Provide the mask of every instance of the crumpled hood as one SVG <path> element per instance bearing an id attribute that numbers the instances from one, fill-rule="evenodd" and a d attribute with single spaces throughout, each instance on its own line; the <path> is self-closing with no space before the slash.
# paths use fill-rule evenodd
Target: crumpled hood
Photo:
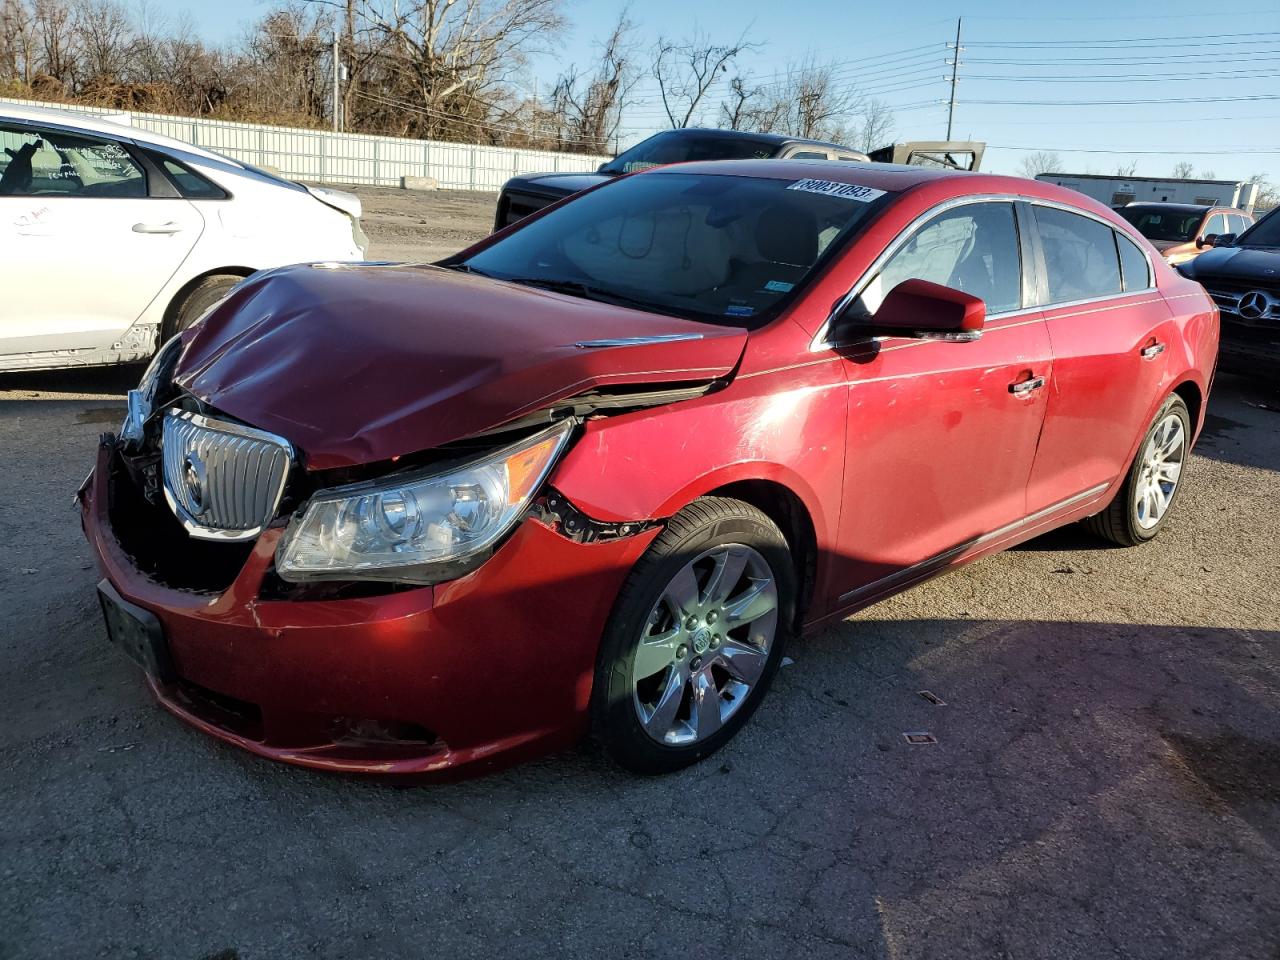
<path id="1" fill-rule="evenodd" d="M 1261 286 L 1268 286 L 1280 283 L 1280 249 L 1237 247 L 1218 247 L 1205 250 L 1191 262 L 1189 277 L 1203 283 L 1215 279 L 1234 281 L 1245 283 L 1257 283 Z"/>
<path id="2" fill-rule="evenodd" d="M 745 346 L 745 330 L 694 322 L 538 290 L 432 266 L 367 264 L 287 267 L 252 276 L 188 334 L 174 377 L 179 386 L 223 413 L 286 438 L 302 452 L 307 469 L 327 469 L 377 461 L 425 450 L 478 433 L 592 388 L 622 384 L 705 383 L 732 372 Z M 580 341 L 688 334 L 697 339 L 599 348 L 577 347 Z"/>

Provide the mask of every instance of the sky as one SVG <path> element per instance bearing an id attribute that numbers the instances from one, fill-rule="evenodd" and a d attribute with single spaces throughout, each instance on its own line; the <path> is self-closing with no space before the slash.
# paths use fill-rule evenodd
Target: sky
<path id="1" fill-rule="evenodd" d="M 984 170 L 1014 174 L 1029 151 L 1058 153 L 1066 173 L 1109 173 L 1134 161 L 1138 176 L 1168 176 L 1181 159 L 1194 164 L 1196 174 L 1235 180 L 1262 173 L 1280 181 L 1280 3 L 1243 0 L 1244 9 L 1225 12 L 1200 0 L 1164 0 L 1160 3 L 1090 0 L 1053 6 L 1017 0 L 914 0 L 908 4 L 821 0 L 788 3 L 772 0 L 646 0 L 629 5 L 642 44 L 649 45 L 661 34 L 682 39 L 697 30 L 717 41 L 732 42 L 742 33 L 761 46 L 738 64 L 763 82 L 777 78 L 789 63 L 805 57 L 834 62 L 840 80 L 891 105 L 895 115 L 894 139 L 942 139 L 946 134 L 950 68 L 958 17 L 963 19 L 953 137 L 988 142 Z M 565 0 L 569 28 L 532 61 L 521 82 L 528 91 L 549 91 L 563 64 L 591 65 L 594 46 L 606 37 L 624 4 L 599 0 Z M 214 43 L 235 39 L 271 6 L 270 0 L 222 0 L 217 4 L 148 0 L 149 11 L 189 17 L 203 38 Z M 623 147 L 664 125 L 655 82 L 647 77 L 636 88 L 637 103 L 623 116 Z"/>

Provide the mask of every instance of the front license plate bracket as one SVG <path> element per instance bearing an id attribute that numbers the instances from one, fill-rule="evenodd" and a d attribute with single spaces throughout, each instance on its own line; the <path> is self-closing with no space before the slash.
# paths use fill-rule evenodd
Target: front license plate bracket
<path id="1" fill-rule="evenodd" d="M 150 675 L 162 682 L 171 682 L 176 675 L 162 625 L 154 614 L 123 599 L 111 584 L 105 579 L 98 584 L 98 595 L 109 639 Z"/>

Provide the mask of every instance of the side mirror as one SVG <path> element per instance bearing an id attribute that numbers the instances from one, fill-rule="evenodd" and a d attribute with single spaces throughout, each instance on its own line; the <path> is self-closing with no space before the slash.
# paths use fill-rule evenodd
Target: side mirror
<path id="1" fill-rule="evenodd" d="M 1197 248 L 1202 249 L 1206 247 L 1223 247 L 1232 246 L 1237 238 L 1237 234 L 1233 233 L 1226 233 L 1222 234 L 1210 234 L 1197 238 L 1196 243 Z"/>
<path id="2" fill-rule="evenodd" d="M 912 278 L 901 282 L 886 295 L 878 310 L 858 327 L 860 331 L 867 330 L 873 335 L 939 339 L 964 342 L 980 339 L 985 321 L 985 304 L 983 300 L 958 290 L 925 280 Z"/>

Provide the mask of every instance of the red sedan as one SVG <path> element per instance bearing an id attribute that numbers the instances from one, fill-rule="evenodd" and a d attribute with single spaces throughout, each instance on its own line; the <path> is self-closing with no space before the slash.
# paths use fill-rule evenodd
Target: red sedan
<path id="1" fill-rule="evenodd" d="M 135 392 L 120 436 L 106 435 L 79 501 L 104 577 L 99 589 L 110 636 L 142 664 L 163 706 L 209 733 L 265 756 L 311 767 L 394 774 L 481 770 L 569 744 L 591 729 L 622 765 L 644 772 L 670 771 L 715 751 L 740 729 L 763 698 L 790 638 L 968 561 L 1075 521 L 1124 546 L 1151 540 L 1169 519 L 1204 412 L 1218 345 L 1218 313 L 1203 289 L 1173 273 L 1124 219 L 1077 194 L 1035 181 L 881 165 L 747 161 L 673 166 L 619 179 L 552 207 L 437 265 L 305 265 L 255 274 L 161 352 Z"/>

